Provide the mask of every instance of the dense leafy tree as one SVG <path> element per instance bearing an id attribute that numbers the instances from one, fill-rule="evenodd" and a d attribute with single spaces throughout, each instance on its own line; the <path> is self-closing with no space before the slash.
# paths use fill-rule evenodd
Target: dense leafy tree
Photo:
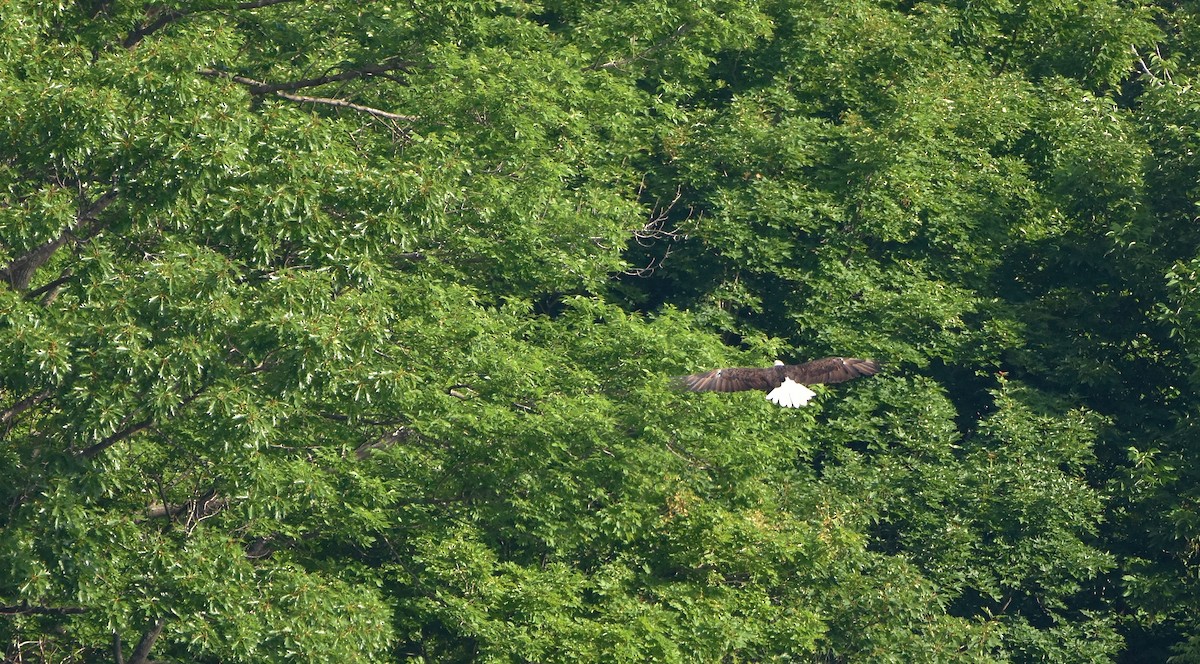
<path id="1" fill-rule="evenodd" d="M 0 635 L 8 661 L 681 661 L 766 660 L 1009 661 L 1200 660 L 1196 419 L 1199 306 L 1197 12 L 1176 3 L 1010 3 L 784 0 L 357 3 L 295 0 L 41 3 L 16 0 L 0 22 Z M 710 367 L 827 355 L 872 356 L 887 366 L 879 377 L 824 390 L 807 410 L 778 409 L 755 394 L 683 394 L 669 377 Z"/>

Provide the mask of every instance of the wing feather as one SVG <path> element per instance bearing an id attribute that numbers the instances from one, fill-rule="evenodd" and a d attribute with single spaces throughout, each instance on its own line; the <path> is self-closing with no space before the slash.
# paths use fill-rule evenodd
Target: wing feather
<path id="1" fill-rule="evenodd" d="M 715 369 L 707 372 L 685 376 L 680 379 L 688 390 L 696 392 L 712 391 L 717 392 L 731 392 L 751 390 L 772 390 L 782 382 L 783 377 L 776 367 L 771 368 L 729 368 Z"/>
<path id="2" fill-rule="evenodd" d="M 790 365 L 785 367 L 786 376 L 799 383 L 807 385 L 822 383 L 827 384 L 844 382 L 855 378 L 874 375 L 879 371 L 880 365 L 872 360 L 853 358 L 829 357 L 797 365 Z"/>
<path id="3" fill-rule="evenodd" d="M 875 375 L 881 366 L 873 360 L 853 358 L 829 357 L 797 365 L 785 365 L 766 368 L 744 368 L 740 367 L 715 369 L 706 372 L 683 376 L 678 379 L 685 388 L 694 392 L 733 392 L 751 390 L 761 390 L 770 392 L 782 384 L 785 377 L 803 385 L 839 383 L 860 377 Z"/>

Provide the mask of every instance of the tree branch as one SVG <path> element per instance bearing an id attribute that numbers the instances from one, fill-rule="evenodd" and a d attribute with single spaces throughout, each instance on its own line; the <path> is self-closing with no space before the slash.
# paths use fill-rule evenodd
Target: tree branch
<path id="1" fill-rule="evenodd" d="M 94 221 L 97 216 L 115 200 L 118 191 L 113 188 L 89 204 L 78 213 L 74 222 L 53 239 L 46 242 L 12 261 L 0 271 L 0 278 L 7 282 L 14 290 L 23 290 L 27 288 L 34 272 L 47 262 L 59 248 L 71 240 L 86 225 Z"/>
<path id="2" fill-rule="evenodd" d="M 362 112 L 380 118 L 406 122 L 414 122 L 418 120 L 417 116 L 392 113 L 387 111 L 354 103 L 341 99 L 309 96 L 292 94 L 284 91 L 275 85 L 226 72 L 210 69 L 200 69 L 199 74 L 215 78 L 226 78 L 247 87 L 252 94 L 264 95 L 269 94 L 291 101 L 332 106 Z"/>
<path id="3" fill-rule="evenodd" d="M 374 440 L 366 442 L 358 446 L 355 450 L 355 457 L 360 460 L 367 458 L 373 451 L 387 449 L 399 442 L 403 441 L 414 435 L 413 430 L 407 427 L 400 427 Z"/>
<path id="4" fill-rule="evenodd" d="M 200 520 L 217 513 L 228 506 L 228 500 L 217 496 L 214 490 L 196 499 L 189 500 L 182 504 L 172 504 L 158 503 L 150 505 L 145 512 L 147 519 L 169 517 L 173 518 L 178 515 L 185 512 L 189 513 L 189 520 Z"/>
<path id="5" fill-rule="evenodd" d="M 133 30 L 121 44 L 127 49 L 131 49 L 147 36 L 161 29 L 167 25 L 193 12 L 161 8 L 151 8 L 147 12 L 149 20 Z"/>
<path id="6" fill-rule="evenodd" d="M 239 3 L 231 7 L 198 9 L 176 9 L 164 7 L 152 7 L 147 10 L 147 21 L 132 31 L 121 44 L 126 48 L 130 50 L 146 37 L 171 24 L 188 16 L 206 12 L 255 9 L 272 5 L 300 1 L 304 0 L 254 0 Z"/>
<path id="7" fill-rule="evenodd" d="M 24 299 L 31 300 L 36 299 L 44 294 L 46 297 L 42 301 L 43 306 L 48 305 L 56 297 L 59 289 L 72 279 L 73 275 L 68 269 L 59 278 L 44 285 L 26 294 Z"/>
<path id="8" fill-rule="evenodd" d="M 282 91 L 290 91 L 361 78 L 365 78 L 383 73 L 394 71 L 409 71 L 414 64 L 406 61 L 396 61 L 390 63 L 368 64 L 358 68 L 324 76 L 308 79 L 302 79 L 297 81 L 271 84 L 257 82 L 254 91 L 261 94 L 276 93 Z"/>
<path id="9" fill-rule="evenodd" d="M 127 664 L 147 664 L 149 653 L 160 634 L 165 624 L 165 619 L 160 618 L 151 629 L 146 632 L 135 648 Z"/>
<path id="10" fill-rule="evenodd" d="M 97 443 L 79 452 L 80 457 L 90 459 L 115 444 L 155 425 L 153 418 L 147 418 L 139 422 L 118 431 Z M 202 386 L 193 393 L 180 401 L 176 408 L 181 409 L 185 407 L 195 400 L 206 390 L 208 386 Z M 120 425 L 124 425 L 132 416 L 131 412 Z"/>
<path id="11" fill-rule="evenodd" d="M 0 606 L 0 615 L 69 615 L 86 613 L 88 609 L 81 607 L 51 607 L 47 606 L 31 605 L 27 602 L 23 602 L 17 605 Z"/>
<path id="12" fill-rule="evenodd" d="M 119 442 L 151 427 L 154 423 L 152 419 L 148 418 L 133 425 L 115 433 L 107 437 L 101 441 L 83 450 L 79 455 L 84 458 L 92 458 L 118 442 Z"/>
<path id="13" fill-rule="evenodd" d="M 21 413 L 39 404 L 51 396 L 51 389 L 45 389 L 29 397 L 18 402 L 9 408 L 0 413 L 0 423 L 7 423 Z"/>
<path id="14" fill-rule="evenodd" d="M 298 0 L 253 0 L 239 3 L 235 8 L 241 10 L 253 9 L 290 2 L 294 2 Z"/>

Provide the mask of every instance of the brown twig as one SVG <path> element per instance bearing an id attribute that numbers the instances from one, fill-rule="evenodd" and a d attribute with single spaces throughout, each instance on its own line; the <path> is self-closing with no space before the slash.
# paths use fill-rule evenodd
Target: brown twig
<path id="1" fill-rule="evenodd" d="M 365 113 L 380 118 L 406 122 L 414 122 L 418 120 L 418 116 L 399 114 L 335 98 L 317 97 L 293 94 L 285 91 L 277 85 L 271 84 L 226 72 L 210 69 L 200 69 L 199 74 L 215 78 L 226 78 L 247 87 L 252 94 L 263 95 L 270 94 L 290 101 L 332 106 Z"/>
<path id="2" fill-rule="evenodd" d="M 147 519 L 153 519 L 166 517 L 172 518 L 187 511 L 189 522 L 193 520 L 201 520 L 219 512 L 228 506 L 228 500 L 217 496 L 215 492 L 210 491 L 205 495 L 181 504 L 171 504 L 161 503 L 151 504 L 146 510 L 145 515 Z"/>

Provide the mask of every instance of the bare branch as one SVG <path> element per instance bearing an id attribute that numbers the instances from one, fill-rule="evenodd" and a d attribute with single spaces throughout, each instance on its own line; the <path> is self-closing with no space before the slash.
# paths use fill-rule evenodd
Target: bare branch
<path id="1" fill-rule="evenodd" d="M 1139 52 L 1136 46 L 1131 44 L 1131 50 L 1141 67 L 1142 72 L 1148 76 L 1153 83 L 1159 83 L 1158 77 L 1155 76 Z"/>
<path id="2" fill-rule="evenodd" d="M 1169 83 L 1173 82 L 1169 71 L 1166 67 L 1159 48 L 1156 44 L 1154 50 L 1157 61 L 1162 67 L 1163 77 L 1161 78 L 1155 74 L 1147 64 L 1145 60 L 1134 44 L 1130 46 L 1132 52 L 1136 58 L 1142 72 L 1149 77 L 1152 84 L 1162 86 L 1164 80 Z"/>
<path id="3" fill-rule="evenodd" d="M 304 96 L 281 92 L 274 93 L 281 98 L 302 103 L 308 103 L 328 105 L 366 113 L 372 116 L 399 121 L 414 122 L 418 120 L 417 116 L 393 113 L 339 99 Z"/>
<path id="4" fill-rule="evenodd" d="M 672 253 L 672 250 L 669 246 L 661 257 L 652 257 L 646 266 L 639 268 L 631 268 L 623 271 L 623 273 L 629 276 L 640 277 L 638 278 L 652 276 L 657 269 L 662 266 Z"/>
<path id="5" fill-rule="evenodd" d="M 633 234 L 636 241 L 643 246 L 649 246 L 650 241 L 666 239 L 673 240 L 686 239 L 686 235 L 680 232 L 678 227 L 668 231 L 666 227 L 673 209 L 682 197 L 682 187 L 679 187 L 671 200 L 664 205 L 656 203 L 650 218 L 641 229 L 634 230 Z M 691 216 L 690 210 L 683 221 L 687 221 Z"/>
<path id="6" fill-rule="evenodd" d="M 146 510 L 145 515 L 148 519 L 152 519 L 168 517 L 173 518 L 178 515 L 187 512 L 189 521 L 200 520 L 216 514 L 228 506 L 228 500 L 217 496 L 214 491 L 210 491 L 205 495 L 181 504 L 172 504 L 158 503 L 150 505 Z"/>
<path id="7" fill-rule="evenodd" d="M 658 257 L 652 257 L 644 267 L 626 269 L 623 274 L 638 277 L 648 277 L 661 267 L 673 252 L 672 243 L 687 239 L 688 235 L 680 228 L 691 220 L 693 212 L 690 208 L 680 222 L 671 222 L 672 212 L 682 197 L 682 188 L 677 188 L 674 197 L 666 203 L 656 202 L 648 220 L 640 229 L 633 230 L 632 235 L 635 242 L 643 247 L 649 247 L 657 242 L 666 241 L 667 245 L 662 255 Z M 642 191 L 646 187 L 643 182 Z"/>
<path id="8" fill-rule="evenodd" d="M 1173 82 L 1170 72 L 1165 63 L 1158 44 L 1156 43 L 1154 48 L 1156 57 L 1157 55 L 1158 62 L 1163 63 L 1163 74 L 1165 79 L 1169 82 Z"/>
<path id="9" fill-rule="evenodd" d="M 398 114 L 358 104 L 341 99 L 298 95 L 286 92 L 275 85 L 226 72 L 210 69 L 201 69 L 199 73 L 205 76 L 217 78 L 226 78 L 247 87 L 252 94 L 264 95 L 269 94 L 291 101 L 332 106 L 365 113 L 380 118 L 406 122 L 414 122 L 418 120 L 418 116 Z"/>

